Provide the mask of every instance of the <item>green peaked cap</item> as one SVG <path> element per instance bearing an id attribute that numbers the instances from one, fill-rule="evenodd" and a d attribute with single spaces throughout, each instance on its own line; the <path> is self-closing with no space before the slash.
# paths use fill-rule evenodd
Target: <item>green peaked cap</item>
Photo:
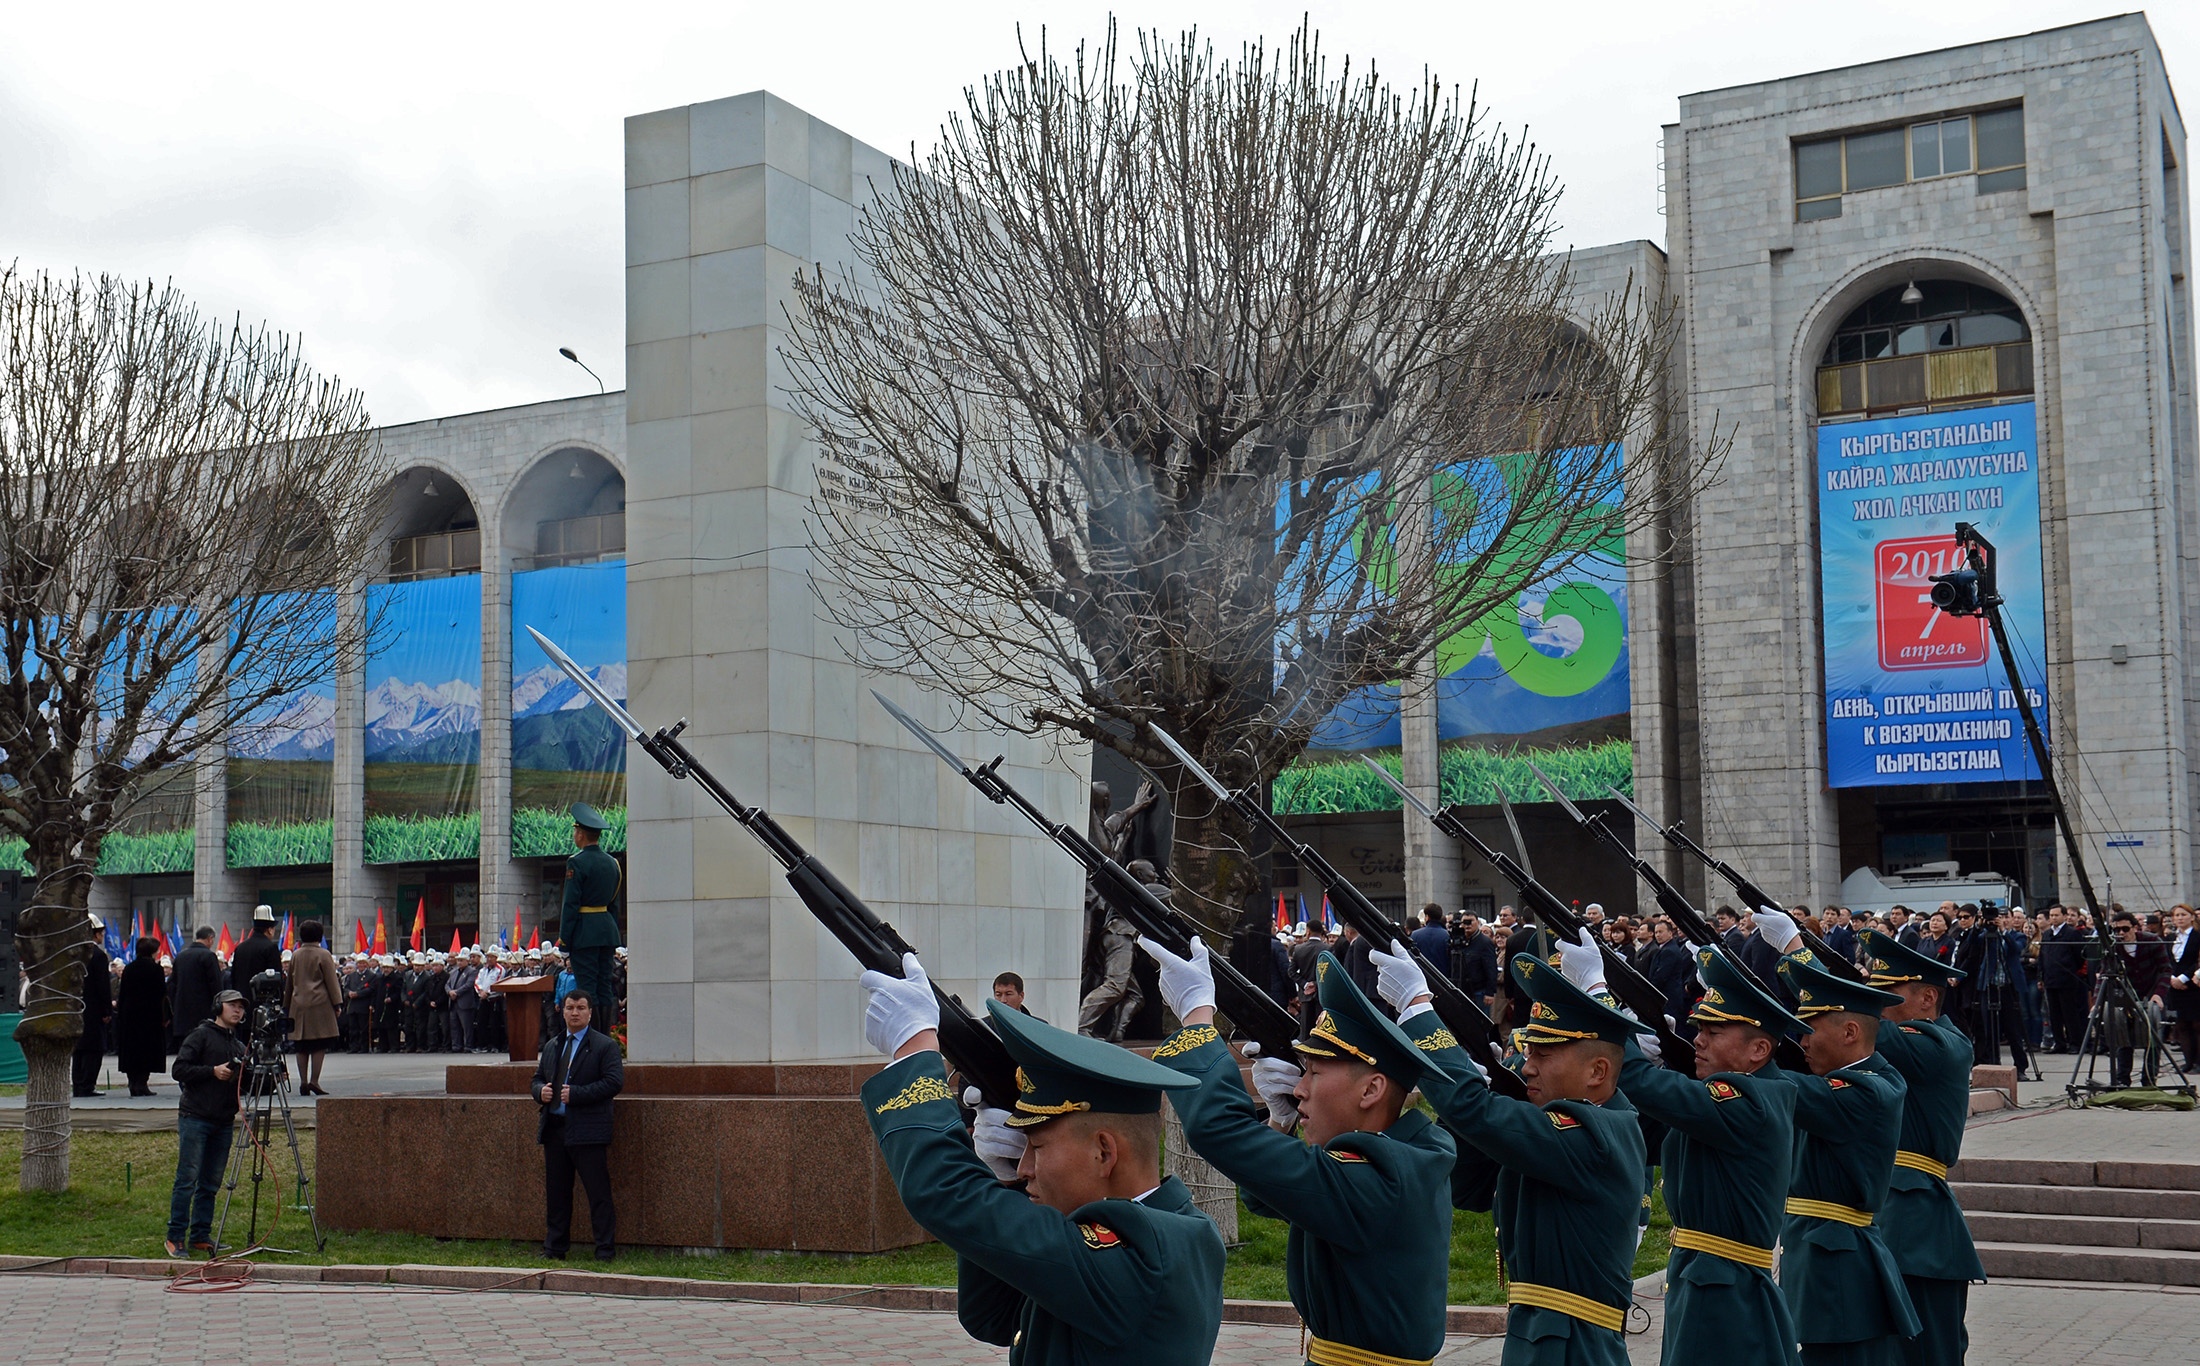
<path id="1" fill-rule="evenodd" d="M 1809 1032 L 1809 1026 L 1784 1008 L 1719 948 L 1703 947 L 1697 953 L 1698 973 L 1706 992 L 1690 1014 L 1690 1020 L 1698 1025 L 1732 1023 L 1749 1025 L 1776 1036 Z"/>
<path id="2" fill-rule="evenodd" d="M 1158 1113 L 1161 1091 L 1197 1087 L 1199 1080 L 1113 1044 L 1048 1025 L 1019 1010 L 989 999 L 986 1004 L 995 1031 L 1017 1064 L 1018 1095 L 1009 1125 L 1026 1128 L 1066 1114 L 1090 1111 L 1127 1114 Z"/>
<path id="3" fill-rule="evenodd" d="M 1510 960 L 1510 974 L 1530 1003 L 1527 1023 L 1518 1033 L 1524 1044 L 1557 1045 L 1595 1039 L 1620 1045 L 1637 1033 L 1655 1033 L 1651 1027 L 1634 1021 L 1566 979 L 1562 971 L 1532 957 L 1518 956 Z"/>
<path id="4" fill-rule="evenodd" d="M 1902 999 L 1899 995 L 1834 975 L 1810 959 L 1799 955 L 1782 958 L 1777 969 L 1797 998 L 1796 1015 L 1806 1020 L 1818 1014 L 1840 1011 L 1877 1017 L 1886 1007 L 1900 1004 Z"/>
<path id="5" fill-rule="evenodd" d="M 587 803 L 576 802 L 569 809 L 569 814 L 573 823 L 577 826 L 591 830 L 602 831 L 608 828 L 608 821 L 596 808 Z"/>
<path id="6" fill-rule="evenodd" d="M 1314 1058 L 1355 1060 L 1371 1066 L 1408 1087 L 1417 1085 L 1423 1072 L 1423 1055 L 1415 1043 L 1359 990 L 1340 961 L 1326 950 L 1316 958 L 1320 1014 L 1309 1034 L 1295 1045 L 1300 1053 Z"/>
<path id="7" fill-rule="evenodd" d="M 1869 958 L 1870 981 L 1876 987 L 1888 987 L 1907 982 L 1917 982 L 1945 989 L 1966 978 L 1967 973 L 1901 944 L 1895 939 L 1877 930 L 1869 930 L 1865 937 Z"/>

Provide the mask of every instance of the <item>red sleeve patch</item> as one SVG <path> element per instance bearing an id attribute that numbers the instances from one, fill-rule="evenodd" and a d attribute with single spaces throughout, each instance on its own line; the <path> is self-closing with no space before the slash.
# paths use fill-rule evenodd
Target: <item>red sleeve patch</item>
<path id="1" fill-rule="evenodd" d="M 1729 1083 L 1714 1080 L 1707 1083 L 1708 1093 L 1714 1101 L 1723 1102 L 1737 1097 L 1741 1093 Z"/>
<path id="2" fill-rule="evenodd" d="M 1556 1111 L 1549 1111 L 1548 1115 L 1554 1127 L 1559 1130 L 1568 1130 L 1580 1127 L 1580 1120 L 1570 1115 Z"/>
<path id="3" fill-rule="evenodd" d="M 1341 1150 L 1329 1149 L 1327 1154 L 1337 1161 L 1351 1163 L 1367 1163 L 1368 1159 L 1357 1153 Z"/>
<path id="4" fill-rule="evenodd" d="M 1829 1089 L 1846 1089 L 1851 1084 L 1847 1081 L 1837 1077 L 1829 1077 L 1828 1080 Z"/>
<path id="5" fill-rule="evenodd" d="M 1120 1237 L 1115 1231 L 1103 1225 L 1087 1222 L 1079 1222 L 1078 1227 L 1087 1246 L 1097 1250 L 1117 1248 L 1121 1245 Z"/>

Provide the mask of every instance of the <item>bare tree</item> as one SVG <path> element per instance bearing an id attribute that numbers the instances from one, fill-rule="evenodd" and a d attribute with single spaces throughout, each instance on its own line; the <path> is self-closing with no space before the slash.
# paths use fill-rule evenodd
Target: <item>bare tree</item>
<path id="1" fill-rule="evenodd" d="M 861 217 L 848 270 L 805 276 L 790 314 L 792 387 L 828 458 L 812 520 L 828 608 L 862 662 L 938 680 L 999 728 L 1064 734 L 1112 747 L 1160 775 L 1176 799 L 1175 875 L 1210 926 L 1227 927 L 1259 884 L 1242 831 L 1141 727 L 1160 721 L 1229 782 L 1266 783 L 1303 750 L 1315 725 L 1351 690 L 1401 679 L 1455 628 L 1517 607 L 1522 593 L 1674 505 L 1706 465 L 1657 422 L 1672 313 L 1631 290 L 1583 311 L 1552 241 L 1559 188 L 1545 159 L 1432 77 L 1398 91 L 1371 72 L 1330 75 L 1310 29 L 1276 51 L 1255 44 L 1226 62 L 1195 36 L 1140 35 L 1133 55 L 1109 39 L 1065 63 L 1042 49 L 971 90 L 934 150 Z"/>
<path id="2" fill-rule="evenodd" d="M 309 370 L 289 336 L 206 321 L 172 287 L 0 271 L 0 829 L 23 837 L 32 874 L 16 940 L 29 994 L 17 1035 L 29 1062 L 21 1188 L 63 1190 L 68 1176 L 70 1054 L 81 1031 L 84 968 L 93 939 L 86 909 L 103 838 L 173 772 L 241 728 L 263 723 L 285 696 L 327 675 L 369 628 L 363 617 L 334 611 L 336 588 L 356 582 L 377 547 L 388 480 L 359 394 Z"/>

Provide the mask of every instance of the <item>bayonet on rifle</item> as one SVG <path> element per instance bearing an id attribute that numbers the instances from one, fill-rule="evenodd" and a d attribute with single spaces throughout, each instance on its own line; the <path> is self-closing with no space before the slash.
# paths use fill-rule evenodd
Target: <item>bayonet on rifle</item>
<path id="1" fill-rule="evenodd" d="M 1198 930 L 1184 914 L 1161 899 L 1091 840 L 1063 823 L 1051 820 L 1001 775 L 1002 757 L 974 769 L 966 764 L 912 717 L 874 689 L 874 699 L 943 761 L 992 801 L 1015 808 L 1084 867 L 1097 894 L 1145 936 L 1179 957 L 1189 957 Z M 1221 1011 L 1261 1047 L 1263 1055 L 1290 1060 L 1297 1032 L 1297 1020 L 1270 995 L 1256 987 L 1227 958 L 1209 954 Z"/>
<path id="2" fill-rule="evenodd" d="M 788 883 L 812 913 L 865 968 L 900 977 L 903 955 L 913 951 L 908 943 L 761 808 L 745 805 L 677 738 L 689 723 L 683 718 L 672 726 L 648 731 L 556 644 L 530 626 L 528 632 L 554 663 L 634 741 L 675 779 L 692 779 L 729 815 L 749 831 L 783 867 Z M 1015 1065 L 1002 1042 L 955 997 L 934 983 L 941 1012 L 939 1031 L 942 1053 L 951 1065 L 979 1088 L 989 1106 L 1008 1108 L 1016 1101 Z"/>
<path id="3" fill-rule="evenodd" d="M 1257 787 L 1232 791 L 1171 736 L 1150 721 L 1147 728 L 1198 781 L 1255 827 L 1265 830 L 1327 889 L 1332 903 L 1355 932 L 1372 943 L 1407 954 L 1421 967 L 1436 1013 L 1474 1060 L 1488 1071 L 1492 1087 L 1516 1098 L 1525 1098 L 1525 1084 L 1509 1069 L 1498 1064 L 1497 1031 L 1486 1013 L 1448 975 L 1415 949 L 1409 937 L 1311 846 L 1293 836 L 1268 808 Z"/>

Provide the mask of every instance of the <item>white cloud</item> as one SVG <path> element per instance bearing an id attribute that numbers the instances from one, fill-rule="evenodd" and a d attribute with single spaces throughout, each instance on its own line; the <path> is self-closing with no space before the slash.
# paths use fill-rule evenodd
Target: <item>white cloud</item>
<path id="1" fill-rule="evenodd" d="M 1108 7 L 1095 4 L 840 4 L 474 5 L 445 3 L 345 8 L 231 4 L 24 7 L 10 16 L 0 84 L 0 260 L 172 279 L 206 310 L 303 333 L 313 362 L 364 388 L 378 421 L 396 422 L 581 392 L 593 385 L 555 351 L 573 345 L 615 388 L 622 378 L 621 121 L 627 115 L 765 87 L 889 152 L 927 143 L 968 82 L 1015 59 L 1015 23 L 1065 39 L 1101 33 Z M 1717 1 L 1693 4 L 1312 4 L 1327 52 L 1414 81 L 1426 65 L 1448 81 L 1479 82 L 1483 102 L 1550 152 L 1566 185 L 1562 240 L 1582 246 L 1664 233 L 1656 208 L 1656 142 L 1679 94 L 2096 18 L 2103 7 L 2066 2 L 1909 4 L 1859 0 L 1836 9 Z M 1307 5 L 1144 2 L 1118 9 L 1124 26 L 1197 23 L 1227 50 L 1253 34 L 1285 37 Z M 2200 38 L 2200 13 L 2170 6 L 2151 15 L 2176 77 Z"/>

